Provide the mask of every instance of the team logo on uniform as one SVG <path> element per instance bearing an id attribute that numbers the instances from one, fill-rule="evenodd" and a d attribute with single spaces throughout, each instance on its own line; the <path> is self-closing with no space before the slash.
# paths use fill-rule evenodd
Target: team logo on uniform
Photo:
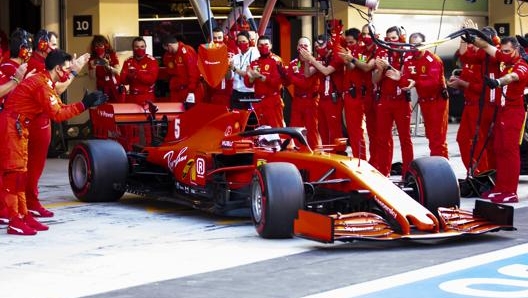
<path id="1" fill-rule="evenodd" d="M 183 62 L 182 57 L 178 57 L 178 63 L 182 63 Z"/>
<path id="2" fill-rule="evenodd" d="M 50 97 L 50 101 L 52 105 L 56 105 L 58 102 L 58 100 L 55 95 L 51 95 Z"/>
<path id="3" fill-rule="evenodd" d="M 421 68 L 422 73 L 426 73 L 426 68 L 427 67 L 423 66 Z"/>
<path id="4" fill-rule="evenodd" d="M 264 68 L 265 71 L 268 71 L 270 67 L 267 63 Z"/>
<path id="5" fill-rule="evenodd" d="M 146 69 L 147 68 L 147 64 L 142 64 L 141 67 L 142 69 Z"/>
<path id="6" fill-rule="evenodd" d="M 174 63 L 172 61 L 168 63 L 167 66 L 169 68 L 173 68 L 174 67 Z"/>

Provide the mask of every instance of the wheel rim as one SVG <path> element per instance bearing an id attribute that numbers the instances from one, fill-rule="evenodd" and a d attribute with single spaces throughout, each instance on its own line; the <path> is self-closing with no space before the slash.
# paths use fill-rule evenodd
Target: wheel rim
<path id="1" fill-rule="evenodd" d="M 88 180 L 88 165 L 86 159 L 81 155 L 79 154 L 74 157 L 72 164 L 72 181 L 76 188 L 81 189 L 87 184 Z"/>
<path id="2" fill-rule="evenodd" d="M 423 203 L 422 200 L 420 193 L 419 185 L 414 175 L 407 175 L 406 179 L 406 183 L 407 187 L 411 187 L 413 189 L 413 193 L 412 197 L 418 202 L 421 204 Z"/>
<path id="3" fill-rule="evenodd" d="M 252 197 L 251 195 L 252 200 L 251 205 L 253 217 L 255 221 L 255 222 L 259 223 L 261 221 L 262 215 L 262 189 L 258 180 L 254 180 L 252 190 Z"/>

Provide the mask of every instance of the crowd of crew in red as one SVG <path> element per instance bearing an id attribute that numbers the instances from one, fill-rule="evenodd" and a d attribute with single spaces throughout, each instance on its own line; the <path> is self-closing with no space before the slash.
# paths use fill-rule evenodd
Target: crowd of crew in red
<path id="1" fill-rule="evenodd" d="M 256 37 L 247 31 L 235 32 L 228 40 L 220 29 L 213 29 L 211 46 L 227 46 L 229 68 L 217 86 L 210 86 L 201 78 L 196 50 L 171 34 L 163 39 L 164 54 L 161 61 L 169 81 L 169 101 L 183 103 L 188 108 L 201 103 L 217 104 L 230 109 L 254 109 L 261 126 L 284 127 L 282 89 L 290 85 L 293 90 L 289 126 L 306 128 L 306 137 L 310 146 L 315 148 L 343 137 L 343 119 L 353 157 L 367 160 L 384 175 L 390 175 L 393 151 L 392 129 L 396 126 L 402 152 L 402 177 L 414 157 L 410 132 L 412 108 L 410 90 L 415 88 L 423 119 L 431 155 L 448 158 L 447 136 L 449 99 L 448 87 L 462 90 L 465 102 L 457 137 L 463 164 L 475 174 L 496 169 L 495 187 L 481 196 L 497 203 L 518 203 L 517 189 L 520 170 L 519 140 L 525 119 L 524 90 L 528 81 L 528 66 L 523 58 L 523 48 L 515 37 L 498 38 L 494 28 L 486 27 L 481 30 L 494 44 L 478 38 L 469 41 L 461 40 L 457 53 L 461 69 L 445 80 L 443 61 L 429 50 L 398 51 L 397 43 L 407 41 L 399 26 L 393 26 L 386 30 L 385 41 L 394 42 L 394 50 L 377 46 L 366 25 L 361 29 L 351 28 L 343 32 L 341 22 L 333 21 L 330 34 L 317 36 L 314 43 L 307 37 L 301 37 L 297 43 L 298 56 L 293 61 L 285 62 L 273 52 L 270 36 Z M 0 65 L 0 93 L 4 107 L 0 114 L 0 142 L 7 144 L 0 149 L 0 221 L 8 225 L 7 233 L 18 235 L 33 235 L 49 228 L 33 217 L 52 217 L 54 213 L 42 206 L 38 198 L 38 181 L 43 171 L 51 133 L 50 121 L 63 121 L 104 102 L 145 104 L 150 101 L 156 102 L 155 85 L 159 77 L 160 63 L 146 52 L 147 43 L 139 36 L 132 41 L 133 55 L 125 60 L 121 67 L 116 53 L 103 35 L 94 35 L 89 53 L 75 58 L 57 48 L 57 34 L 42 29 L 33 36 L 18 28 L 9 39 L 9 54 Z M 87 63 L 90 77 L 96 80 L 97 91 L 86 94 L 80 102 L 68 105 L 62 103 L 59 96 Z M 425 36 L 418 31 L 409 36 L 409 44 L 425 43 Z M 469 19 L 463 26 L 476 27 Z M 249 105 L 244 99 L 258 99 Z"/>

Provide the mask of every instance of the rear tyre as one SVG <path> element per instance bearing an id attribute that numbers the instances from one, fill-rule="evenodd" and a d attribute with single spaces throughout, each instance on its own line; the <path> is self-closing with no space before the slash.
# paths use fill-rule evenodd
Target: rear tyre
<path id="1" fill-rule="evenodd" d="M 259 235 L 264 238 L 291 238 L 293 231 L 293 222 L 297 215 L 299 209 L 304 208 L 304 188 L 301 176 L 297 168 L 293 165 L 289 163 L 278 162 L 265 164 L 257 169 L 252 180 L 251 191 L 251 214 L 253 222 Z"/>
<path id="2" fill-rule="evenodd" d="M 74 194 L 80 201 L 87 202 L 106 202 L 117 201 L 123 196 L 128 172 L 128 161 L 126 153 L 124 149 L 119 143 L 109 140 L 88 140 L 80 143 L 73 148 L 70 158 L 68 170 L 70 185 Z"/>
<path id="3" fill-rule="evenodd" d="M 460 206 L 460 193 L 458 181 L 451 167 L 445 157 L 434 156 L 418 158 L 411 162 L 409 170 L 405 178 L 406 186 L 411 187 L 414 191 L 413 198 L 425 207 L 436 216 L 438 216 L 438 207 L 449 207 Z"/>

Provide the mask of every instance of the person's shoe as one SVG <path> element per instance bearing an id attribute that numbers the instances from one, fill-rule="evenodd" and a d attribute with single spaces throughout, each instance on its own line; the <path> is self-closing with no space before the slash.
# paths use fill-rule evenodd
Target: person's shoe
<path id="1" fill-rule="evenodd" d="M 45 231 L 49 229 L 50 228 L 46 225 L 41 223 L 35 219 L 32 215 L 28 213 L 24 218 L 24 223 L 25 221 L 26 225 L 33 229 L 37 231 Z"/>
<path id="2" fill-rule="evenodd" d="M 5 208 L 0 208 L 0 224 L 6 225 L 9 224 L 9 217 L 7 208 L 3 207 Z"/>
<path id="3" fill-rule="evenodd" d="M 38 217 L 53 217 L 54 215 L 54 213 L 40 205 L 35 208 L 28 207 L 29 210 L 28 210 L 33 216 Z"/>
<path id="4" fill-rule="evenodd" d="M 7 228 L 7 233 L 13 235 L 36 235 L 37 231 L 31 227 L 28 226 L 22 219 L 17 216 L 12 218 L 11 219 Z"/>
<path id="5" fill-rule="evenodd" d="M 518 197 L 516 193 L 493 193 L 488 196 L 488 198 L 494 203 L 515 203 L 519 202 Z"/>

